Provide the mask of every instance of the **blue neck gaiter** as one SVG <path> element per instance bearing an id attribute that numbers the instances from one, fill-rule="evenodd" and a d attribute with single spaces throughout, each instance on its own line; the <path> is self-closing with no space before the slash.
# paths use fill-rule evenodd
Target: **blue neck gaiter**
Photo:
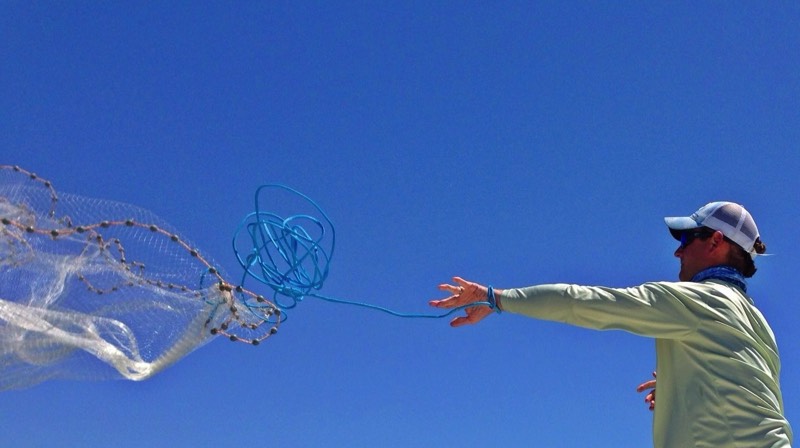
<path id="1" fill-rule="evenodd" d="M 745 277 L 737 270 L 730 266 L 721 265 L 708 268 L 696 274 L 691 280 L 694 282 L 701 282 L 708 279 L 715 279 L 730 283 L 738 287 L 743 291 L 746 292 L 747 288 Z"/>

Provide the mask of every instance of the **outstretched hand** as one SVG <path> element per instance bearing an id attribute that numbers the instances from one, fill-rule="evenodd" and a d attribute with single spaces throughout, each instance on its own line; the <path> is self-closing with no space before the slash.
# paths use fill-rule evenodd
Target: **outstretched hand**
<path id="1" fill-rule="evenodd" d="M 455 285 L 447 284 L 440 284 L 438 288 L 451 294 L 449 297 L 442 299 L 430 300 L 428 305 L 438 308 L 456 308 L 478 302 L 486 302 L 488 297 L 488 288 L 479 284 L 467 281 L 459 277 L 452 277 Z M 465 308 L 466 316 L 459 316 L 453 319 L 450 324 L 453 328 L 467 324 L 475 324 L 493 312 L 489 306 L 485 305 L 477 305 L 477 306 Z M 499 294 L 499 290 L 495 290 L 496 294 Z"/>
<path id="2" fill-rule="evenodd" d="M 642 392 L 651 389 L 649 393 L 645 397 L 645 401 L 649 406 L 649 410 L 653 411 L 655 406 L 656 390 L 656 379 L 652 379 L 641 384 L 637 387 L 637 392 Z M 651 374 L 656 378 L 656 371 Z"/>

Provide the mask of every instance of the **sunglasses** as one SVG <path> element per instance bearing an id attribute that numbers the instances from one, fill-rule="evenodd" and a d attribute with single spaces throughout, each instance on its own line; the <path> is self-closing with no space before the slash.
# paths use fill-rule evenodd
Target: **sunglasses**
<path id="1" fill-rule="evenodd" d="M 694 240 L 699 238 L 704 239 L 709 237 L 713 235 L 713 233 L 706 231 L 701 230 L 699 231 L 696 230 L 692 231 L 685 231 L 681 233 L 680 243 L 680 247 L 684 248 L 691 244 Z"/>

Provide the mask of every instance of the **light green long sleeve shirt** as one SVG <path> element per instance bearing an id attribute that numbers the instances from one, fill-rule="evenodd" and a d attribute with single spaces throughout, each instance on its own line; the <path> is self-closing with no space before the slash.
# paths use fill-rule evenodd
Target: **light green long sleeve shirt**
<path id="1" fill-rule="evenodd" d="M 653 438 L 655 448 L 727 447 L 770 448 L 790 447 L 792 436 L 790 426 L 785 417 L 779 381 L 780 362 L 773 332 L 750 298 L 737 288 L 717 280 L 701 282 L 655 282 L 629 288 L 592 287 L 562 284 L 542 285 L 503 291 L 500 297 L 503 310 L 545 320 L 558 321 L 593 329 L 619 329 L 656 339 L 658 392 L 654 414 Z"/>

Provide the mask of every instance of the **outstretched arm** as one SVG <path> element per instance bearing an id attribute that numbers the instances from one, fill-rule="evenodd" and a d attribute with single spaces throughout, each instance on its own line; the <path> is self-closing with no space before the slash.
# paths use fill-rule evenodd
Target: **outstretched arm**
<path id="1" fill-rule="evenodd" d="M 435 299 L 429 301 L 429 305 L 438 308 L 454 308 L 480 302 L 487 302 L 488 298 L 488 287 L 472 282 L 470 282 L 459 277 L 453 277 L 454 284 L 440 284 L 438 288 L 451 294 L 450 296 L 443 299 Z M 465 308 L 466 315 L 457 317 L 452 320 L 450 325 L 456 327 L 468 324 L 475 324 L 493 312 L 491 307 L 484 305 L 477 305 L 477 306 Z M 496 306 L 502 310 L 499 300 L 501 290 L 495 289 Z"/>

